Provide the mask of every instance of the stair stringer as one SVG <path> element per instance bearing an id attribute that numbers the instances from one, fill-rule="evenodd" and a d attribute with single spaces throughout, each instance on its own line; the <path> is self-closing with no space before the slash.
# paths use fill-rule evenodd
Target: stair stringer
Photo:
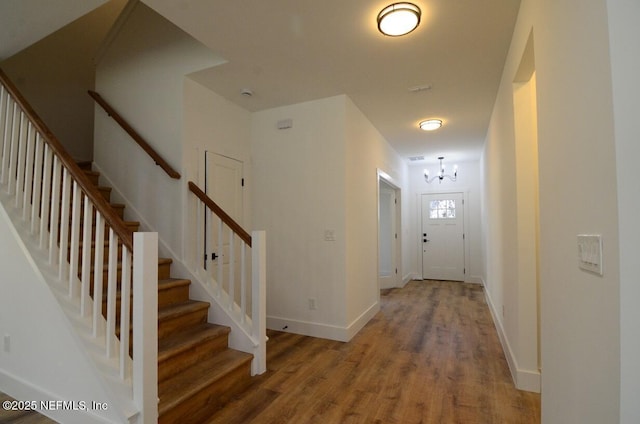
<path id="1" fill-rule="evenodd" d="M 92 337 L 90 320 L 80 316 L 79 299 L 68 298 L 66 289 L 58 278 L 58 269 L 48 264 L 48 251 L 40 249 L 36 236 L 31 235 L 20 215 L 22 211 L 11 207 L 12 198 L 1 192 L 0 200 L 0 267 L 3 271 L 2 290 L 4 295 L 0 297 L 0 330 L 5 336 L 5 349 L 0 355 L 0 389 L 19 399 L 40 402 L 64 402 L 49 410 L 39 407 L 37 411 L 63 423 L 135 423 L 138 413 L 132 401 L 131 379 L 121 382 L 118 378 L 118 363 L 114 360 L 105 360 L 106 341 Z M 107 405 L 106 410 L 94 409 L 92 401 Z M 7 336 L 15 341 L 7 346 Z"/>
<path id="2" fill-rule="evenodd" d="M 104 185 L 112 188 L 111 196 L 113 200 L 126 205 L 126 211 L 127 219 L 140 222 L 141 230 L 158 233 L 158 243 L 161 256 L 172 258 L 172 273 L 181 277 L 192 281 L 190 292 L 190 297 L 195 300 L 209 302 L 216 307 L 209 307 L 208 322 L 229 327 L 231 330 L 227 347 L 254 355 L 252 366 L 252 375 L 257 374 L 256 360 L 260 343 L 245 329 L 251 327 L 251 319 L 246 317 L 245 325 L 241 323 L 242 318 L 238 307 L 231 311 L 227 309 L 228 302 L 224 301 L 228 298 L 224 295 L 217 297 L 211 283 L 207 283 L 207 276 L 196 275 L 183 260 L 181 255 L 177 254 L 164 240 L 159 232 L 145 218 L 128 198 L 120 191 L 118 187 L 104 170 L 94 161 L 93 170 L 100 173 L 100 178 L 104 180 Z"/>

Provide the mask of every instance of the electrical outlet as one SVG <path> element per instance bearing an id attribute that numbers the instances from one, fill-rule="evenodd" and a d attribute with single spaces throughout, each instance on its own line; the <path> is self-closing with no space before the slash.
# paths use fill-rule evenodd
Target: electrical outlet
<path id="1" fill-rule="evenodd" d="M 309 298 L 308 301 L 308 305 L 310 310 L 317 310 L 316 298 Z"/>

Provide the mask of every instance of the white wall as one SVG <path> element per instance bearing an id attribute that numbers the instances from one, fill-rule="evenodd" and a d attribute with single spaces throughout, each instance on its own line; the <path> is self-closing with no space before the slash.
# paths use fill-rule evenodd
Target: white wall
<path id="1" fill-rule="evenodd" d="M 483 270 L 480 204 L 481 200 L 480 170 L 478 161 L 456 163 L 459 169 L 457 181 L 453 182 L 446 178 L 440 184 L 436 181 L 429 184 L 424 179 L 424 168 L 428 169 L 431 176 L 435 175 L 439 168 L 438 162 L 413 164 L 409 166 L 410 194 L 409 198 L 410 220 L 410 250 L 406 253 L 411 256 L 412 265 L 412 275 L 416 278 L 421 279 L 422 275 L 421 206 L 421 194 L 433 193 L 464 192 L 466 199 L 464 211 L 465 215 L 464 229 L 465 235 L 465 254 L 466 282 L 482 283 Z M 454 162 L 447 161 L 446 156 L 443 162 L 447 168 L 448 172 L 452 169 Z"/>
<path id="2" fill-rule="evenodd" d="M 331 98 L 254 113 L 252 117 L 252 156 L 254 179 L 254 197 L 253 220 L 255 227 L 267 230 L 267 315 L 270 328 L 282 329 L 286 324 L 290 331 L 338 339 L 346 323 L 346 263 L 345 172 L 344 139 L 345 101 L 343 95 Z M 291 119 L 294 127 L 284 130 L 277 129 L 277 120 Z M 317 310 L 309 310 L 308 298 L 316 299 Z M 333 232 L 336 241 L 325 241 L 325 231 Z"/>
<path id="3" fill-rule="evenodd" d="M 272 328 L 316 336 L 344 340 L 350 339 L 377 310 L 379 291 L 377 285 L 377 212 L 378 168 L 388 173 L 401 188 L 405 186 L 405 165 L 346 95 L 253 113 L 252 118 L 252 157 L 254 177 L 254 227 L 266 230 L 268 246 L 268 282 L 267 303 L 268 325 Z M 292 118 L 293 128 L 277 130 L 277 121 Z M 309 309 L 309 299 L 316 299 L 317 310 Z"/>
<path id="4" fill-rule="evenodd" d="M 112 0 L 0 63 L 2 68 L 13 81 L 35 110 L 75 160 L 91 160 L 93 155 L 94 103 L 86 91 L 94 89 L 95 71 L 94 59 L 103 39 L 125 4 L 127 0 Z M 52 14 L 56 11 L 50 6 L 46 9 Z"/>
<path id="5" fill-rule="evenodd" d="M 484 205 L 487 279 L 488 293 L 500 317 L 500 309 L 504 306 L 503 323 L 510 323 L 518 313 L 517 272 L 512 252 L 517 250 L 516 215 L 514 211 L 516 203 L 513 101 L 513 82 L 529 36 L 533 29 L 537 89 L 540 193 L 540 255 L 542 382 L 542 423 L 614 423 L 619 421 L 620 377 L 620 299 L 618 239 L 618 201 L 615 178 L 606 177 L 616 175 L 611 80 L 606 2 L 602 0 L 583 3 L 549 0 L 523 0 L 493 113 L 483 156 L 484 182 Z M 576 234 L 601 233 L 604 243 L 604 276 L 598 276 L 579 270 L 576 257 Z M 522 336 L 506 328 L 506 337 L 511 340 Z"/>
<path id="6" fill-rule="evenodd" d="M 640 133 L 640 121 L 637 116 L 640 109 L 640 86 L 637 82 L 637 77 L 640 73 L 640 57 L 636 44 L 640 37 L 640 26 L 636 23 L 640 12 L 640 3 L 634 0 L 607 0 L 613 84 L 613 101 L 615 129 L 620 249 L 620 318 L 621 357 L 620 370 L 621 381 L 620 412 L 620 423 L 640 423 L 640 403 L 637 398 L 640 391 L 640 338 L 638 334 L 640 290 L 637 271 L 638 255 L 637 242 L 640 238 L 640 224 L 637 218 L 637 213 L 640 209 L 640 199 L 637 183 L 640 179 L 640 171 L 637 165 L 637 159 L 640 155 L 640 145 L 637 138 Z"/>
<path id="7" fill-rule="evenodd" d="M 381 170 L 390 176 L 393 184 L 400 188 L 402 200 L 407 191 L 407 165 L 349 98 L 345 96 L 346 116 L 345 135 L 346 139 L 345 160 L 346 173 L 345 177 L 346 235 L 346 249 L 347 321 L 352 336 L 379 310 L 378 261 L 378 191 L 379 187 L 377 170 Z M 404 216 L 406 202 L 401 200 L 401 209 Z M 399 274 L 403 275 L 403 267 L 399 265 Z M 404 251 L 404 237 L 401 249 Z"/>
<path id="8" fill-rule="evenodd" d="M 253 184 L 251 174 L 251 113 L 210 90 L 197 82 L 197 73 L 185 78 L 184 97 L 184 154 L 183 167 L 185 175 L 185 180 L 192 180 L 204 189 L 203 160 L 205 151 L 210 151 L 243 162 L 243 170 L 245 181 L 243 203 L 244 216 L 242 222 L 243 226 L 250 232 L 253 228 L 251 221 L 251 192 Z"/>
<path id="9" fill-rule="evenodd" d="M 122 29 L 110 45 L 97 67 L 96 89 L 149 143 L 174 169 L 183 174 L 183 125 L 184 79 L 187 74 L 221 62 L 209 50 L 140 2 L 135 8 Z M 165 246 L 169 246 L 170 252 L 163 252 L 175 258 L 182 258 L 182 234 L 185 180 L 172 180 L 109 116 L 96 105 L 94 160 L 98 168 L 124 199 L 127 206 L 125 214 L 127 218 L 143 219 L 143 229 L 157 231 Z"/>
<path id="10" fill-rule="evenodd" d="M 89 405 L 92 401 L 106 403 L 111 407 L 106 411 L 87 414 L 70 411 L 41 411 L 47 415 L 65 423 L 110 422 L 124 422 L 118 413 L 118 407 L 106 393 L 100 382 L 94 366 L 85 351 L 85 345 L 79 339 L 46 282 L 15 230 L 2 205 L 0 205 L 0 266 L 2 270 L 2 294 L 0 298 L 0 334 L 4 338 L 0 352 L 0 390 L 20 400 L 45 401 L 82 401 Z"/>

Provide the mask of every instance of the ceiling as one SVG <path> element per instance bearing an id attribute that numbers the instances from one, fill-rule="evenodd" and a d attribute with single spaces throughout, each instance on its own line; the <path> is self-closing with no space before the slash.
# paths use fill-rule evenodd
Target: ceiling
<path id="1" fill-rule="evenodd" d="M 422 11 L 422 22 L 416 30 L 403 37 L 386 37 L 377 30 L 377 14 L 392 1 L 368 0 L 247 0 L 225 1 L 197 0 L 144 0 L 147 4 L 174 22 L 228 62 L 198 74 L 198 80 L 219 94 L 249 110 L 254 111 L 342 94 L 348 95 L 378 130 L 402 157 L 425 156 L 427 162 L 434 162 L 439 155 L 458 161 L 479 159 L 521 0 L 414 0 Z M 432 117 L 443 119 L 445 125 L 435 132 L 423 132 L 418 127 L 419 121 Z M 255 93 L 252 97 L 242 96 L 241 91 L 247 87 Z M 424 86 L 431 88 L 412 93 L 411 88 Z"/>
<path id="2" fill-rule="evenodd" d="M 75 19 L 80 17 L 106 2 L 108 0 L 85 0 L 81 1 L 57 0 L 1 0 L 0 9 L 0 61 L 9 57 L 67 24 Z"/>
<path id="3" fill-rule="evenodd" d="M 347 95 L 402 157 L 425 156 L 427 162 L 435 162 L 440 155 L 454 161 L 475 160 L 479 158 L 521 0 L 413 0 L 422 9 L 422 22 L 416 30 L 404 37 L 386 37 L 377 30 L 376 14 L 393 1 L 369 0 L 233 0 L 142 0 L 148 5 L 182 28 L 225 60 L 223 64 L 197 73 L 196 80 L 250 112 L 343 94 Z M 107 0 L 84 0 L 80 8 L 76 0 L 3 0 L 0 17 L 0 59 L 35 41 L 34 27 L 44 26 L 49 32 Z M 433 117 L 442 119 L 445 125 L 435 132 L 423 132 L 418 127 L 419 121 Z M 253 97 L 242 96 L 241 91 L 247 88 L 253 91 Z M 415 92 L 414 87 L 429 87 Z"/>

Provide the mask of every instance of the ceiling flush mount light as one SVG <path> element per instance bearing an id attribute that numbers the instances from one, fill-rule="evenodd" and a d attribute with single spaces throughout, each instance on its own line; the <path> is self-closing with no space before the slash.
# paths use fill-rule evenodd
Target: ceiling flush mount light
<path id="1" fill-rule="evenodd" d="M 377 16 L 378 28 L 383 34 L 390 36 L 401 36 L 409 33 L 415 29 L 420 22 L 421 14 L 419 7 L 411 3 L 402 2 L 395 3 L 385 8 Z"/>
<path id="2" fill-rule="evenodd" d="M 439 129 L 442 125 L 442 120 L 436 119 L 428 119 L 430 120 L 426 120 L 419 123 L 419 126 L 422 130 L 427 131 L 431 131 Z"/>
<path id="3" fill-rule="evenodd" d="M 442 162 L 444 158 L 443 156 L 438 157 L 440 164 L 438 173 L 429 180 L 429 171 L 426 169 L 424 169 L 424 175 L 426 183 L 430 183 L 437 179 L 439 180 L 440 184 L 445 177 L 449 179 L 454 183 L 457 179 L 457 165 L 454 165 L 453 172 L 453 176 L 445 174 L 445 167 Z"/>

